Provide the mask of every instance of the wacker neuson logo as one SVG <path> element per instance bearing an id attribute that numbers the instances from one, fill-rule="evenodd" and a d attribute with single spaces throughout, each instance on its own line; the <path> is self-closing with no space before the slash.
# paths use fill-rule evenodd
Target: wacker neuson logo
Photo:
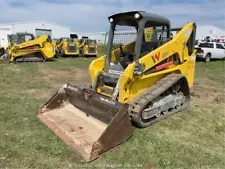
<path id="1" fill-rule="evenodd" d="M 73 91 L 78 91 L 78 88 L 72 87 L 73 86 L 68 86 L 68 89 L 75 90 Z"/>
<path id="2" fill-rule="evenodd" d="M 112 105 L 115 105 L 116 103 L 114 101 L 104 98 L 100 97 L 100 100 Z"/>

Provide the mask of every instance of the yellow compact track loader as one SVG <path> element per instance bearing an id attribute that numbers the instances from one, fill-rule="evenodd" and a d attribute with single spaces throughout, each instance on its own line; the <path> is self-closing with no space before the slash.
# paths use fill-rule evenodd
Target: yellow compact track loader
<path id="1" fill-rule="evenodd" d="M 195 23 L 191 22 L 187 23 L 183 28 L 175 28 L 180 31 L 172 38 L 170 37 L 171 33 L 170 21 L 166 18 L 158 15 L 140 11 L 134 11 L 130 12 L 116 14 L 109 17 L 110 27 L 107 50 L 106 55 L 92 61 L 89 67 L 89 71 L 91 79 L 91 88 L 81 88 L 75 85 L 65 84 L 43 105 L 39 107 L 38 117 L 63 140 L 74 148 L 87 162 L 96 159 L 105 151 L 118 145 L 132 136 L 132 124 L 141 128 L 150 126 L 155 123 L 187 108 L 190 102 L 190 89 L 193 85 L 194 77 L 196 52 L 194 48 L 196 29 Z M 145 34 L 149 34 L 150 27 L 152 30 L 151 36 Z M 119 48 L 112 50 L 116 45 Z"/>
<path id="2" fill-rule="evenodd" d="M 33 34 L 27 33 L 19 33 L 12 35 L 8 36 L 9 42 L 9 46 L 8 50 L 9 56 L 11 62 L 41 62 L 45 61 L 54 57 L 55 53 L 54 48 L 52 44 L 51 39 L 48 35 L 43 35 L 36 38 L 35 38 Z"/>
<path id="3" fill-rule="evenodd" d="M 78 56 L 79 54 L 79 43 L 78 39 L 74 39 L 69 37 L 62 37 L 64 38 L 60 38 L 59 44 L 57 46 L 57 56 L 61 57 L 66 56 Z"/>
<path id="4" fill-rule="evenodd" d="M 96 57 L 97 55 L 97 41 L 95 40 L 90 39 L 87 37 L 82 37 L 82 39 L 80 39 L 79 44 L 80 42 L 79 48 L 79 52 L 81 56 L 92 56 Z"/>

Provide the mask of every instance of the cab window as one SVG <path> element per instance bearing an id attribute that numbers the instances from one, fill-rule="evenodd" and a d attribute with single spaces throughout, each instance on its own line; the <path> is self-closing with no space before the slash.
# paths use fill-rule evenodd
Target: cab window
<path id="1" fill-rule="evenodd" d="M 168 31 L 166 26 L 157 26 L 153 27 L 145 27 L 144 32 L 144 40 L 145 42 L 156 41 L 165 41 L 168 37 Z"/>
<path id="2" fill-rule="evenodd" d="M 141 56 L 143 56 L 159 47 L 160 46 L 165 42 L 168 40 L 169 36 L 169 32 L 167 26 L 161 25 L 163 26 L 151 26 L 152 24 L 151 22 L 147 22 L 144 29 L 144 33 L 143 40 L 141 48 Z"/>
<path id="3" fill-rule="evenodd" d="M 200 42 L 199 47 L 210 48 L 214 48 L 214 47 L 213 43 L 201 43 Z"/>
<path id="4" fill-rule="evenodd" d="M 24 40 L 25 38 L 25 42 L 33 40 L 31 35 L 25 35 Z"/>
<path id="5" fill-rule="evenodd" d="M 219 49 L 225 49 L 221 44 L 216 44 L 216 48 Z"/>

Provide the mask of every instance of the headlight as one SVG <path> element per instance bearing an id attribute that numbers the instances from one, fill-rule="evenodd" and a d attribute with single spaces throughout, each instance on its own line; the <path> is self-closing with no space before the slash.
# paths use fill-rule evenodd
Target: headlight
<path id="1" fill-rule="evenodd" d="M 112 23 L 114 21 L 113 18 L 111 18 L 108 20 Z"/>
<path id="2" fill-rule="evenodd" d="M 140 18 L 140 14 L 138 13 L 137 13 L 133 16 L 137 19 Z"/>

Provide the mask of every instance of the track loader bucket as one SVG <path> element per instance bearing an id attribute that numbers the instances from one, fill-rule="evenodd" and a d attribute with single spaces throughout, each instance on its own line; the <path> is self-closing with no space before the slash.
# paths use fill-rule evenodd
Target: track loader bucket
<path id="1" fill-rule="evenodd" d="M 90 161 L 98 158 L 100 154 L 109 149 L 115 146 L 128 139 L 132 134 L 132 127 L 131 122 L 129 116 L 127 112 L 128 106 L 117 102 L 108 98 L 94 93 L 86 89 L 81 89 L 75 86 L 65 84 L 47 103 L 39 107 L 38 113 L 38 117 L 65 142 L 73 147 L 80 155 L 86 161 Z"/>

